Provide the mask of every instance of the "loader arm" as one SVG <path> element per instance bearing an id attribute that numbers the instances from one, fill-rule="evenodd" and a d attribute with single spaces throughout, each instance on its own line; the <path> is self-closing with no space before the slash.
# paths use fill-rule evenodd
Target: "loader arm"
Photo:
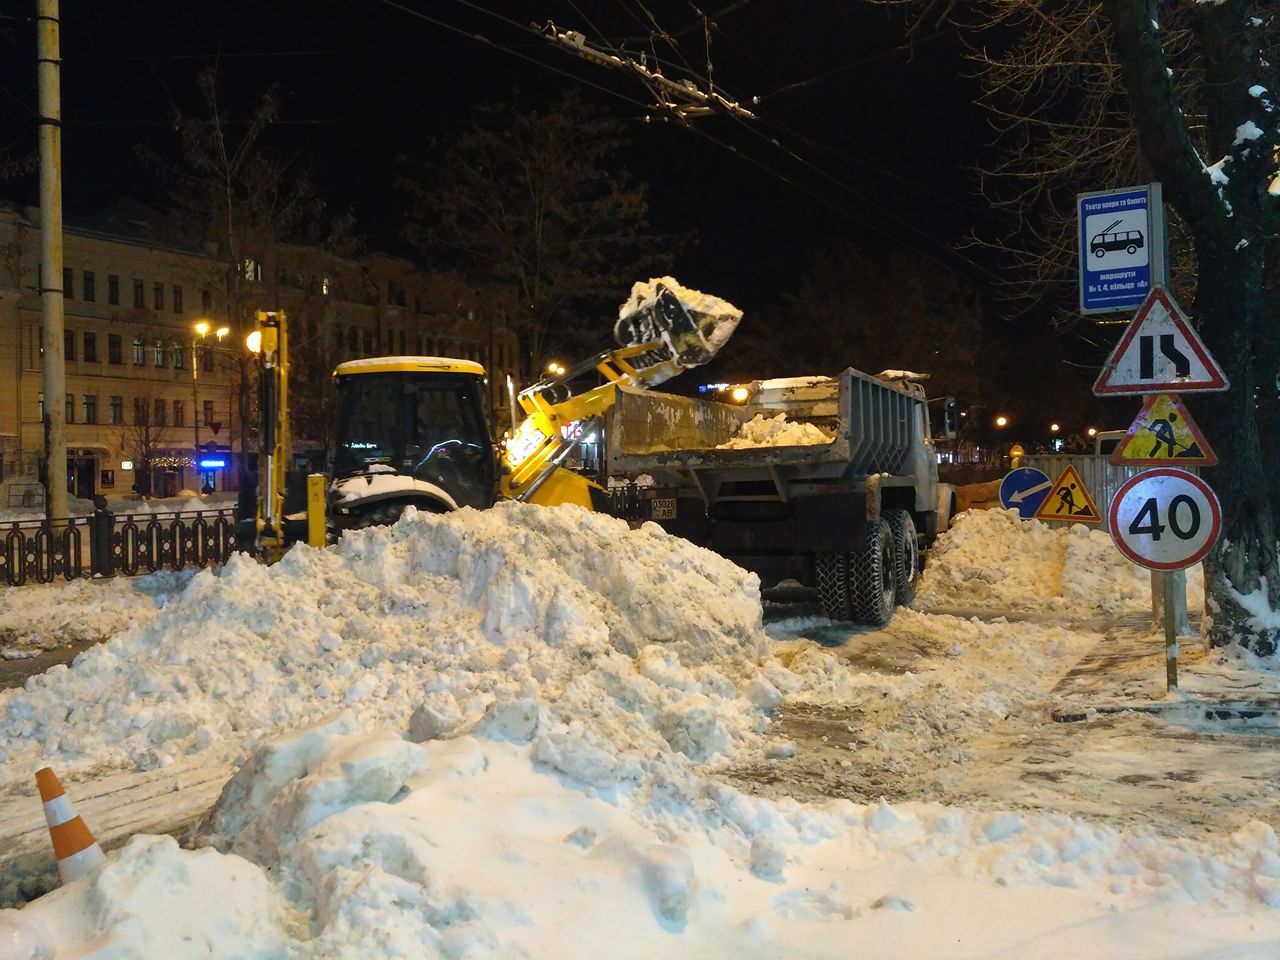
<path id="1" fill-rule="evenodd" d="M 580 442 L 562 437 L 561 429 L 572 422 L 597 420 L 615 403 L 618 385 L 646 387 L 661 383 L 684 370 L 708 362 L 728 338 L 741 315 L 735 308 L 718 318 L 690 308 L 659 282 L 652 297 L 618 320 L 614 335 L 628 343 L 584 360 L 555 377 L 538 382 L 517 395 L 525 417 L 512 434 L 505 452 L 500 494 L 505 498 L 548 505 L 572 503 L 597 511 L 605 506 L 603 487 L 561 466 Z M 595 370 L 607 382 L 577 394 L 571 392 L 572 381 Z"/>

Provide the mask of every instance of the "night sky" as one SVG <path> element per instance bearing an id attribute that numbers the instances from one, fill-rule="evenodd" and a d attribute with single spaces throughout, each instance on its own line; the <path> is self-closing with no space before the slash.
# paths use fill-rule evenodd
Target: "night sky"
<path id="1" fill-rule="evenodd" d="M 788 0 L 720 0 L 704 9 L 711 23 L 711 61 L 716 89 L 758 114 L 756 122 L 715 115 L 681 126 L 664 118 L 638 81 L 568 55 L 528 28 L 532 21 L 580 31 L 592 42 L 656 56 L 670 77 L 708 79 L 704 21 L 690 2 L 623 0 L 449 0 L 173 3 L 64 0 L 63 21 L 64 206 L 68 214 L 89 214 L 123 193 L 160 203 L 164 193 L 135 153 L 139 142 L 162 154 L 177 152 L 169 105 L 196 109 L 194 76 L 216 60 L 231 110 L 245 116 L 259 92 L 276 83 L 283 95 L 282 120 L 271 142 L 310 169 L 333 209 L 354 208 L 371 248 L 406 253 L 399 236 L 402 198 L 393 185 L 404 155 L 421 155 L 468 124 L 472 104 L 519 95 L 533 105 L 572 87 L 630 125 L 632 175 L 651 186 L 651 218 L 662 231 L 698 231 L 699 243 L 682 254 L 672 271 L 683 282 L 729 298 L 748 311 L 777 297 L 804 269 L 809 252 L 834 241 L 850 241 L 873 253 L 903 252 L 986 289 L 1001 265 L 954 244 L 972 229 L 999 230 L 999 219 L 974 192 L 971 169 L 988 145 L 986 119 L 972 103 L 978 84 L 966 78 L 960 41 L 947 29 L 927 30 L 906 46 L 899 12 L 861 2 L 797 4 Z M 34 148 L 35 68 L 31 17 L 36 0 L 0 3 L 0 142 L 17 153 Z M 992 337 L 1014 339 L 1014 366 L 993 375 L 1016 379 L 1048 361 L 1101 359 L 1079 335 L 1056 337 L 1036 318 L 1006 318 L 993 298 L 989 325 Z M 34 204 L 36 177 L 0 182 L 0 196 Z M 653 37 L 656 25 L 678 45 Z"/>

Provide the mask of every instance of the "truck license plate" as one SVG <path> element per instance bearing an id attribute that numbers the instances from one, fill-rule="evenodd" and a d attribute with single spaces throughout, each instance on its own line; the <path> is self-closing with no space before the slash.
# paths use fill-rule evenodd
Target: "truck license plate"
<path id="1" fill-rule="evenodd" d="M 676 498 L 656 498 L 652 500 L 651 515 L 652 520 L 668 520 L 676 518 Z"/>

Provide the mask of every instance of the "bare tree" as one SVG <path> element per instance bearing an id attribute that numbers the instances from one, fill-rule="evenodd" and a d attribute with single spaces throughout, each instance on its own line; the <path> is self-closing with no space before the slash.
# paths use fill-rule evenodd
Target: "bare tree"
<path id="1" fill-rule="evenodd" d="M 136 491 L 145 496 L 152 496 L 152 470 L 160 450 L 167 449 L 174 439 L 168 427 L 157 422 L 157 418 L 153 414 L 159 398 L 161 403 L 168 402 L 147 392 L 133 397 L 132 422 L 120 425 L 121 448 L 134 463 L 135 483 Z"/>
<path id="2" fill-rule="evenodd" d="M 217 68 L 207 68 L 196 78 L 202 106 L 197 114 L 186 114 L 174 105 L 171 116 L 181 144 L 180 163 L 171 163 L 144 147 L 138 151 L 168 185 L 176 214 L 192 239 L 216 251 L 213 285 L 224 292 L 226 318 L 236 344 L 254 326 L 256 309 L 262 306 L 260 292 L 277 244 L 286 238 L 314 242 L 336 251 L 353 241 L 354 216 L 349 212 L 329 221 L 325 204 L 316 194 L 311 177 L 295 159 L 284 159 L 270 150 L 265 139 L 279 116 L 279 99 L 274 89 L 261 96 L 243 121 L 229 109 L 221 96 Z M 240 465 L 243 473 L 247 464 L 247 438 L 252 428 L 248 357 L 239 352 Z"/>
<path id="3" fill-rule="evenodd" d="M 429 183 L 407 176 L 400 181 L 411 200 L 405 234 L 419 248 L 464 272 L 475 287 L 510 286 L 519 298 L 518 325 L 526 375 L 540 369 L 550 343 L 569 348 L 597 343 L 607 323 L 589 331 L 583 317 L 624 300 L 633 282 L 668 265 L 675 238 L 647 236 L 647 189 L 627 176 L 622 122 L 598 115 L 574 93 L 567 93 L 547 111 L 526 111 L 511 103 L 482 106 L 475 125 L 445 147 L 442 162 L 432 166 Z"/>
<path id="4" fill-rule="evenodd" d="M 1222 535 L 1206 563 L 1214 643 L 1238 642 L 1269 655 L 1280 645 L 1280 629 L 1248 608 L 1263 603 L 1280 611 L 1280 566 L 1277 545 L 1280 474 L 1267 466 L 1280 463 L 1280 340 L 1275 326 L 1277 230 L 1280 225 L 1280 111 L 1280 12 L 1267 0 L 1164 0 L 976 0 L 965 4 L 907 1 L 918 16 L 951 18 L 973 38 L 972 58 L 986 86 L 981 105 L 988 109 L 1006 150 L 983 172 L 985 189 L 1016 211 L 1020 233 L 1002 248 L 1027 280 L 1023 293 L 1056 302 L 1068 318 L 1075 279 L 1073 202 L 1076 192 L 1155 179 L 1162 182 L 1183 255 L 1174 257 L 1174 286 L 1232 383 L 1230 393 L 1196 401 L 1222 462 L 1212 477 L 1226 514 Z"/>

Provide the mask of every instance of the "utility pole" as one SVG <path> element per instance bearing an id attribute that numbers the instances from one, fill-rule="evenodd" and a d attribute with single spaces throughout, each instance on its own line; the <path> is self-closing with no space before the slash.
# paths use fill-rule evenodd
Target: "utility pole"
<path id="1" fill-rule="evenodd" d="M 37 0 L 36 34 L 39 105 L 40 211 L 42 258 L 40 290 L 43 322 L 42 326 L 46 476 L 45 514 L 47 519 L 68 517 L 65 411 L 66 386 L 64 348 L 64 315 L 61 169 L 60 49 L 58 0 Z"/>

